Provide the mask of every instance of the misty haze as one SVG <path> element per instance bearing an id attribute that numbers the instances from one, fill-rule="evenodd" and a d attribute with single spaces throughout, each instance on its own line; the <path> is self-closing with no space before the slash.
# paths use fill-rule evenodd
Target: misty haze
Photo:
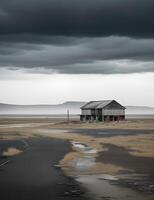
<path id="1" fill-rule="evenodd" d="M 81 111 L 80 112 L 80 107 L 84 105 L 87 102 L 78 102 L 73 101 L 71 102 L 66 102 L 62 104 L 48 105 L 21 105 L 3 104 L 1 102 L 0 107 L 0 115 L 6 115 L 10 114 L 17 115 L 22 115 L 26 114 L 31 115 L 63 115 L 67 114 L 67 110 L 69 110 L 70 114 L 73 115 L 79 115 Z M 154 107 L 142 106 L 125 106 L 126 108 L 126 115 L 154 115 Z"/>
<path id="2" fill-rule="evenodd" d="M 154 0 L 0 0 L 0 200 L 7 200 L 145 200 L 154 200 Z"/>

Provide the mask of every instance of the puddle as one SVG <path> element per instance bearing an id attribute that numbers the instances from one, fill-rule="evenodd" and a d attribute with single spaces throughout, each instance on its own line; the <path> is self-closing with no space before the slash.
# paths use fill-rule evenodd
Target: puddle
<path id="1" fill-rule="evenodd" d="M 95 166 L 95 158 L 86 156 L 87 157 L 80 158 L 73 160 L 71 164 L 74 168 L 75 170 L 80 171 L 86 171 L 90 169 Z"/>
<path id="2" fill-rule="evenodd" d="M 99 132 L 96 134 L 101 135 L 108 135 L 110 133 L 106 132 Z"/>
<path id="3" fill-rule="evenodd" d="M 15 128 L 28 127 L 36 126 L 36 124 L 28 123 L 24 123 L 26 124 L 10 124 L 4 125 L 0 125 L 0 128 Z"/>
<path id="4" fill-rule="evenodd" d="M 0 125 L 0 128 L 17 128 L 30 126 L 26 124 L 8 124 L 6 125 Z"/>
<path id="5" fill-rule="evenodd" d="M 72 143 L 73 147 L 77 149 L 83 153 L 82 157 L 74 159 L 71 163 L 71 165 L 74 169 L 74 170 L 79 172 L 80 171 L 86 171 L 94 167 L 96 163 L 95 161 L 96 161 L 95 157 L 94 156 L 97 152 L 98 151 L 94 148 L 82 143 L 75 141 L 70 142 Z"/>
<path id="6" fill-rule="evenodd" d="M 144 194 L 140 194 L 140 193 L 135 191 L 130 188 L 128 188 L 122 187 L 116 184 L 116 182 L 117 178 L 113 176 L 105 174 L 103 175 L 97 175 L 81 176 L 76 179 L 79 182 L 88 190 L 88 195 L 93 198 L 91 199 L 100 200 L 106 199 L 117 200 L 137 200 L 137 199 L 142 200 L 146 200 L 150 197 Z"/>
<path id="7" fill-rule="evenodd" d="M 84 149 L 87 147 L 86 145 L 78 142 L 74 142 L 73 140 L 72 144 L 75 148 Z"/>
<path id="8" fill-rule="evenodd" d="M 102 180 L 108 180 L 115 181 L 120 180 L 115 176 L 114 176 L 107 174 L 101 174 L 100 176 L 99 174 L 99 179 Z"/>
<path id="9" fill-rule="evenodd" d="M 97 150 L 95 148 L 89 147 L 89 146 L 79 142 L 73 141 L 71 142 L 73 146 L 74 147 L 76 148 L 83 153 L 83 157 L 79 158 L 73 160 L 71 164 L 77 172 L 78 171 L 85 171 L 90 169 L 95 166 L 96 162 L 95 162 L 96 160 L 94 156 L 92 155 L 97 153 Z"/>
<path id="10" fill-rule="evenodd" d="M 88 146 L 82 143 L 78 142 L 72 141 L 73 148 L 74 147 L 78 149 L 86 154 L 96 154 L 97 152 L 98 151 L 94 148 Z"/>
<path id="11" fill-rule="evenodd" d="M 88 147 L 85 151 L 85 153 L 90 154 L 96 154 L 97 152 L 98 151 L 94 148 L 89 148 L 88 150 Z"/>
<path id="12" fill-rule="evenodd" d="M 117 176 L 121 179 L 125 179 L 138 180 L 144 180 L 145 177 L 146 179 L 148 175 L 146 174 L 133 173 L 129 174 L 131 173 L 127 174 L 122 174 Z"/>
<path id="13" fill-rule="evenodd" d="M 29 127 L 37 127 L 43 125 L 47 125 L 50 123 L 22 123 L 18 124 L 10 124 L 0 125 L 0 128 L 21 128 L 26 127 L 24 128 Z"/>

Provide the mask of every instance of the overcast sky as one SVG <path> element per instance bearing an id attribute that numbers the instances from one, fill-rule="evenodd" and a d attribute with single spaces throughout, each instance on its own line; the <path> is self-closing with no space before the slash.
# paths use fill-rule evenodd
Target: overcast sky
<path id="1" fill-rule="evenodd" d="M 154 106 L 154 11 L 154 0 L 21 0 L 0 0 L 0 102 L 6 103 L 23 104 L 50 104 L 73 100 L 84 101 L 106 99 L 116 99 L 125 105 L 141 105 Z"/>

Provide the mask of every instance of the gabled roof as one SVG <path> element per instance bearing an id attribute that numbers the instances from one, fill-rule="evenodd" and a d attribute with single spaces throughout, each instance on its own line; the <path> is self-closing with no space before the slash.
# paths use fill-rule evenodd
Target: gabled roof
<path id="1" fill-rule="evenodd" d="M 100 101 L 91 101 L 82 106 L 81 109 L 101 109 L 108 105 L 109 104 L 114 101 L 116 102 L 115 100 L 104 100 Z M 126 108 L 124 107 L 117 102 L 117 103 L 118 104 L 122 107 L 123 107 L 124 110 Z"/>

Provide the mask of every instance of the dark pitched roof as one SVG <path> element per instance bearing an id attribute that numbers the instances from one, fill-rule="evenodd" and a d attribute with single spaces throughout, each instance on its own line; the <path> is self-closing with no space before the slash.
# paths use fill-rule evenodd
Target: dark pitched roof
<path id="1" fill-rule="evenodd" d="M 82 106 L 81 109 L 101 109 L 108 105 L 109 104 L 113 101 L 116 101 L 114 100 L 103 100 L 99 101 L 91 101 Z M 121 107 L 123 107 L 124 110 L 126 108 L 124 107 L 117 102 Z"/>

